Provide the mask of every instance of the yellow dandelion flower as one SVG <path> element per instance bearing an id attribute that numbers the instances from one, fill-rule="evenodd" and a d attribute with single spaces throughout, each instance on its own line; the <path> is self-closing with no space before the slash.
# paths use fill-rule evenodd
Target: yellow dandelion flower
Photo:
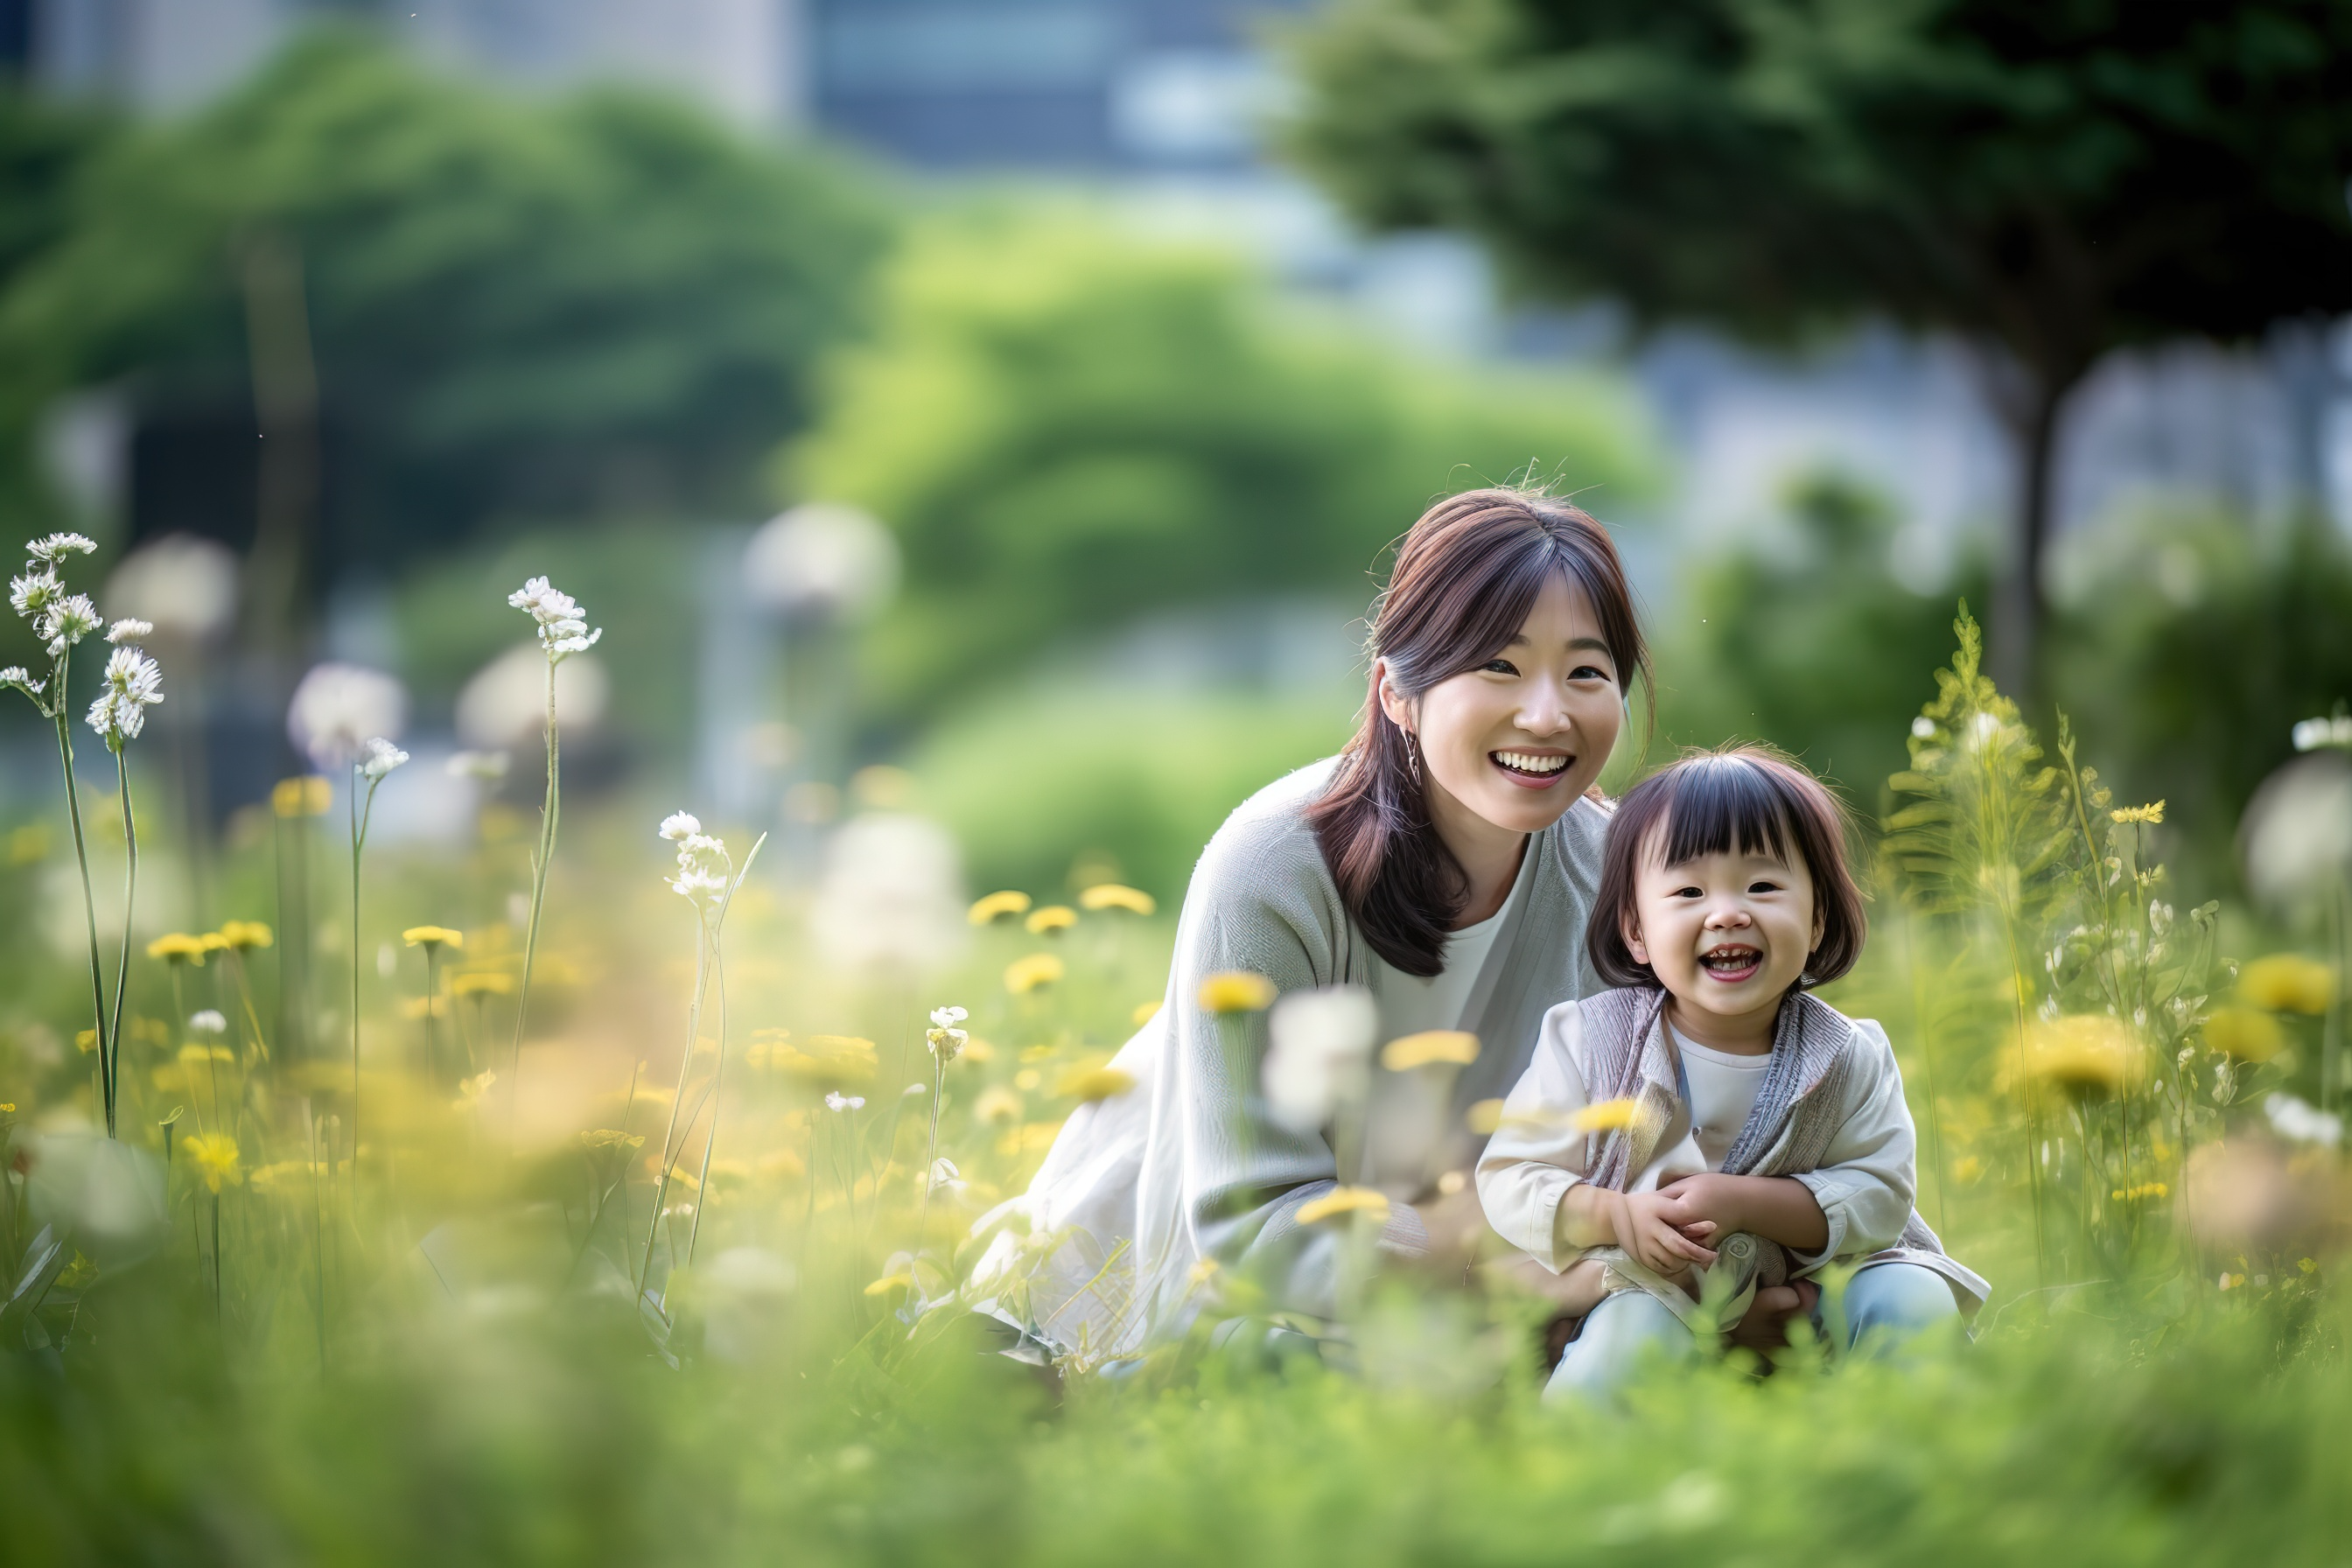
<path id="1" fill-rule="evenodd" d="M 1034 1068 L 1026 1068 L 1016 1073 L 1013 1081 L 1015 1088 L 1024 1092 L 1034 1092 L 1042 1084 L 1043 1080 L 1041 1073 Z"/>
<path id="2" fill-rule="evenodd" d="M 212 1062 L 235 1062 L 235 1054 L 226 1047 L 211 1046 L 193 1042 L 182 1046 L 176 1054 L 176 1059 L 184 1067 L 201 1067 Z"/>
<path id="3" fill-rule="evenodd" d="M 148 944 L 146 951 L 150 959 L 161 959 L 174 963 L 185 963 L 202 966 L 206 950 L 200 937 L 183 932 L 172 932 L 155 939 Z"/>
<path id="4" fill-rule="evenodd" d="M 1496 1131 L 1502 1121 L 1504 1100 L 1498 1098 L 1478 1100 L 1467 1108 L 1465 1116 L 1465 1123 L 1471 1131 L 1481 1136 L 1490 1136 Z"/>
<path id="5" fill-rule="evenodd" d="M 1003 983 L 1008 992 L 1016 994 L 1024 994 L 1063 980 L 1066 972 L 1066 965 L 1059 956 L 1045 952 L 1024 956 L 1009 964 L 1003 973 Z"/>
<path id="6" fill-rule="evenodd" d="M 2151 805 L 2116 809 L 2110 812 L 2111 818 L 2116 825 L 2159 825 L 2163 822 L 2166 802 L 2159 800 Z"/>
<path id="7" fill-rule="evenodd" d="M 204 1134 L 200 1133 L 186 1138 L 182 1144 L 198 1174 L 211 1192 L 218 1194 L 226 1184 L 238 1184 L 243 1179 L 239 1167 L 240 1152 L 235 1139 L 224 1133 Z"/>
<path id="8" fill-rule="evenodd" d="M 2276 1056 L 2285 1044 L 2284 1029 L 2272 1015 L 2244 1007 L 2227 1006 L 2215 1009 L 2204 1021 L 2203 1031 L 2207 1047 L 2245 1062 L 2264 1063 Z"/>
<path id="9" fill-rule="evenodd" d="M 1402 1072 L 1426 1065 L 1441 1063 L 1465 1066 L 1475 1062 L 1480 1051 L 1478 1037 L 1471 1032 L 1452 1030 L 1429 1030 L 1403 1037 L 1387 1043 L 1381 1054 L 1381 1063 L 1386 1070 Z"/>
<path id="10" fill-rule="evenodd" d="M 1130 1026 L 1139 1029 L 1148 1023 L 1160 1012 L 1164 1005 L 1162 999 L 1151 999 L 1137 1005 L 1130 1014 Z"/>
<path id="11" fill-rule="evenodd" d="M 1622 1098 L 1586 1105 L 1575 1114 L 1572 1123 L 1577 1130 L 1591 1133 L 1631 1129 L 1637 1124 L 1640 1112 L 1639 1101 L 1631 1098 Z"/>
<path id="12" fill-rule="evenodd" d="M 1085 1103 L 1093 1103 L 1126 1093 L 1134 1087 L 1136 1080 L 1132 1074 L 1107 1066 L 1075 1070 L 1063 1076 L 1056 1083 L 1055 1091 L 1057 1095 L 1076 1099 Z"/>
<path id="13" fill-rule="evenodd" d="M 2112 1093 L 2146 1076 L 2145 1052 L 2121 1021 L 2103 1015 L 2077 1015 L 2033 1022 L 2027 1033 L 2021 1070 L 2014 1051 L 2004 1053 L 2001 1087 L 2012 1092 L 2021 1087 L 2020 1077 L 2044 1082 L 2078 1096 Z"/>
<path id="14" fill-rule="evenodd" d="M 331 807 L 332 787 L 329 780 L 320 775 L 304 775 L 278 781 L 272 789 L 271 803 L 275 815 L 282 818 L 322 816 Z"/>
<path id="15" fill-rule="evenodd" d="M 1273 1005 L 1276 995 L 1276 986 L 1265 975 L 1249 971 L 1236 970 L 1212 973 L 1201 983 L 1198 994 L 1199 1006 L 1209 1012 L 1221 1015 L 1262 1011 Z"/>
<path id="16" fill-rule="evenodd" d="M 1147 893 L 1134 888 L 1116 883 L 1102 883 L 1087 889 L 1079 895 L 1080 907 L 1089 911 L 1121 910 L 1141 916 L 1150 916 L 1156 912 L 1156 901 Z"/>
<path id="17" fill-rule="evenodd" d="M 2237 987 L 2239 998 L 2249 1005 L 2272 1011 L 2316 1015 L 2325 1014 L 2336 996 L 2336 975 L 2333 966 L 2294 953 L 2277 953 L 2252 961 L 2242 968 Z"/>
<path id="18" fill-rule="evenodd" d="M 2118 1202 L 2136 1202 L 2162 1199 L 2169 1195 L 2168 1184 L 2160 1181 L 2151 1181 L 2128 1187 L 2113 1189 L 2111 1198 Z"/>
<path id="19" fill-rule="evenodd" d="M 428 949 L 446 947 L 454 951 L 462 949 L 465 942 L 463 931 L 436 925 L 423 925 L 403 931 L 403 941 L 410 947 L 425 946 Z"/>
<path id="20" fill-rule="evenodd" d="M 274 938 L 271 928 L 263 922 L 239 920 L 230 920 L 224 922 L 218 933 L 226 948 L 240 952 L 273 946 Z"/>
<path id="21" fill-rule="evenodd" d="M 865 1287 L 863 1294 L 868 1297 L 881 1297 L 895 1290 L 910 1289 L 914 1283 L 912 1275 L 908 1271 L 902 1270 L 885 1275 Z"/>
<path id="22" fill-rule="evenodd" d="M 458 996 L 512 994 L 516 988 L 515 977 L 501 971 L 485 970 L 454 974 L 450 980 L 450 989 Z"/>
<path id="23" fill-rule="evenodd" d="M 207 954 L 227 950 L 229 946 L 226 937 L 218 931 L 199 933 L 196 940 L 203 952 Z"/>
<path id="24" fill-rule="evenodd" d="M 1373 1188 L 1342 1185 L 1300 1206 L 1294 1216 L 1298 1225 L 1310 1225 L 1344 1215 L 1362 1213 L 1375 1224 L 1385 1223 L 1391 1210 L 1391 1203 L 1385 1194 Z"/>
<path id="25" fill-rule="evenodd" d="M 983 1124 L 1003 1126 L 1019 1122 L 1024 1111 L 1024 1101 L 1020 1094 L 1003 1086 L 992 1086 L 982 1093 L 974 1104 L 973 1116 Z"/>
<path id="26" fill-rule="evenodd" d="M 1026 931 L 1036 935 L 1057 934 L 1075 926 L 1077 921 L 1076 912 L 1066 905 L 1051 905 L 1038 909 L 1029 915 L 1024 923 Z"/>
<path id="27" fill-rule="evenodd" d="M 1001 890 L 982 898 L 970 906 L 967 918 L 972 925 L 987 925 L 1002 920 L 1025 913 L 1033 906 L 1029 894 L 1016 890 Z"/>
<path id="28" fill-rule="evenodd" d="M 983 1064 L 993 1059 L 996 1050 L 992 1043 L 977 1036 L 967 1039 L 963 1053 L 964 1060 L 975 1064 Z"/>
<path id="29" fill-rule="evenodd" d="M 96 1033 L 94 1029 L 79 1030 L 75 1037 L 75 1044 L 78 1050 L 85 1054 L 92 1052 L 96 1045 Z"/>

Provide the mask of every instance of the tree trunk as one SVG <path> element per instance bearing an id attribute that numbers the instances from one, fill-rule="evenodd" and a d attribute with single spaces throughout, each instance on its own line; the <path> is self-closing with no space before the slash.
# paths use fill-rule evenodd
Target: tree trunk
<path id="1" fill-rule="evenodd" d="M 2081 374 L 2064 375 L 2029 369 L 2020 396 L 2009 405 L 2011 428 L 2019 451 L 2018 484 L 2010 544 L 1996 588 L 1988 641 L 1991 674 L 2003 693 L 2024 704 L 2038 696 L 2042 635 L 2047 615 L 2041 579 L 2053 509 L 2053 484 L 2060 416 L 2065 399 Z"/>

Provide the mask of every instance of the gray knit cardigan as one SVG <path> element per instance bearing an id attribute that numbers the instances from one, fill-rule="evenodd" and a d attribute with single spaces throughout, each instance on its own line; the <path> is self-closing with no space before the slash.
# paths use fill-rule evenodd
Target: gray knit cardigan
<path id="1" fill-rule="evenodd" d="M 1138 1080 L 1131 1091 L 1079 1110 L 1066 1124 L 1027 1193 L 995 1210 L 977 1228 L 997 1232 L 975 1273 L 988 1309 L 1055 1347 L 1117 1354 L 1181 1323 L 1199 1284 L 1202 1259 L 1247 1264 L 1277 1282 L 1276 1306 L 1320 1316 L 1332 1310 L 1338 1259 L 1335 1237 L 1295 1224 L 1297 1210 L 1334 1185 L 1335 1161 L 1326 1138 L 1286 1131 L 1268 1117 L 1259 1084 L 1267 1039 L 1264 1014 L 1221 1021 L 1198 1005 L 1202 979 L 1225 970 L 1264 973 L 1282 992 L 1353 983 L 1379 991 L 1387 971 L 1350 920 L 1304 812 L 1324 791 L 1336 763 L 1327 759 L 1270 784 L 1234 812 L 1198 861 L 1182 907 L 1164 1005 L 1113 1060 Z M 1556 1004 L 1603 989 L 1586 955 L 1585 931 L 1597 885 L 1609 807 L 1587 797 L 1532 839 L 1507 915 L 1470 994 L 1461 1026 L 1478 1035 L 1483 1049 L 1454 1085 L 1456 1109 L 1506 1094 L 1527 1067 L 1544 1013 Z M 1427 1239 L 1412 1209 L 1398 1205 L 1381 1238 L 1386 1248 L 1414 1253 Z M 1466 1133 L 1450 1163 L 1465 1169 L 1476 1158 L 1478 1141 Z M 1245 1030 L 1236 1052 L 1220 1030 Z"/>

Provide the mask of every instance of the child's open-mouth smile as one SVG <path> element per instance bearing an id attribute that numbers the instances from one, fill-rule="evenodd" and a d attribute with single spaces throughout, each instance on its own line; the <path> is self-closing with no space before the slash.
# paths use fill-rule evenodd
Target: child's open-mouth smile
<path id="1" fill-rule="evenodd" d="M 1728 985 L 1738 984 L 1755 977 L 1762 968 L 1764 955 L 1759 948 L 1746 942 L 1732 942 L 1717 943 L 1702 951 L 1698 956 L 1699 970 L 1710 980 Z"/>
<path id="2" fill-rule="evenodd" d="M 1531 790 L 1543 790 L 1553 786 L 1567 774 L 1575 759 L 1572 754 L 1555 750 L 1510 748 L 1492 750 L 1487 753 L 1490 763 L 1516 787 Z"/>

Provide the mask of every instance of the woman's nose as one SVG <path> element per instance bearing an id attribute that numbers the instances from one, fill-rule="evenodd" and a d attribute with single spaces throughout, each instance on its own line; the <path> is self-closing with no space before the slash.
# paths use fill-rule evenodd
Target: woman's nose
<path id="1" fill-rule="evenodd" d="M 1571 721 L 1563 695 L 1539 684 L 1538 688 L 1524 699 L 1516 718 L 1519 728 L 1532 736 L 1549 738 L 1569 728 Z"/>

